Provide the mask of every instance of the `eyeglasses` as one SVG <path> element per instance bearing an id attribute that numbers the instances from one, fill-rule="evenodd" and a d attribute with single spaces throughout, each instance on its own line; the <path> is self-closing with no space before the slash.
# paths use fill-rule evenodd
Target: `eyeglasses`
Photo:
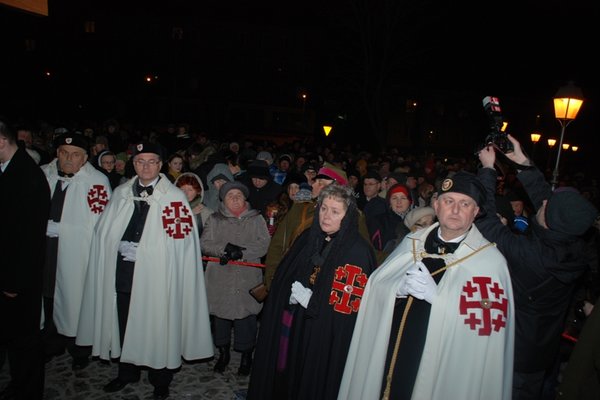
<path id="1" fill-rule="evenodd" d="M 158 165 L 161 161 L 158 159 L 145 160 L 141 159 L 138 159 L 134 161 L 134 164 L 141 167 L 148 166 L 153 167 Z"/>

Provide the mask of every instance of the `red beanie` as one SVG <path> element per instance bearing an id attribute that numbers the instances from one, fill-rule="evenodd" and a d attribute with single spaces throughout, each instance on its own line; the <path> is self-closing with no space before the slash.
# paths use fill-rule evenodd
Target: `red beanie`
<path id="1" fill-rule="evenodd" d="M 403 193 L 408 199 L 411 204 L 412 204 L 412 199 L 409 190 L 405 185 L 399 183 L 394 185 L 389 188 L 387 194 L 387 198 L 388 202 L 392 195 L 396 193 Z"/>

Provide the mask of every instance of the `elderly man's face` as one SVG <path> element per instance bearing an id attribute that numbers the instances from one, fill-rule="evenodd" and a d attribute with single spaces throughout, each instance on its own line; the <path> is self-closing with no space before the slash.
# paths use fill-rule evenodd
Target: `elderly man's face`
<path id="1" fill-rule="evenodd" d="M 147 185 L 153 181 L 157 178 L 160 172 L 162 166 L 162 162 L 160 158 L 157 154 L 149 153 L 143 153 L 136 155 L 133 161 L 134 168 L 141 184 Z"/>
<path id="2" fill-rule="evenodd" d="M 446 241 L 460 236 L 469 230 L 479 210 L 479 208 L 473 198 L 464 194 L 455 192 L 442 193 L 432 204 L 440 224 L 441 234 Z"/>
<path id="3" fill-rule="evenodd" d="M 81 168 L 87 161 L 88 157 L 87 153 L 81 148 L 76 146 L 70 145 L 61 145 L 57 150 L 58 168 L 63 172 L 69 174 L 74 174 L 78 172 Z"/>

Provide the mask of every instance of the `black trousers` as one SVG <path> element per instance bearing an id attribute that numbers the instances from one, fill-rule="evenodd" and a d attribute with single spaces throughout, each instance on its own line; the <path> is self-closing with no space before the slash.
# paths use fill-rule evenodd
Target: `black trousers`
<path id="1" fill-rule="evenodd" d="M 7 359 L 11 379 L 9 386 L 14 391 L 16 399 L 31 400 L 43 399 L 45 376 L 43 347 L 39 325 L 39 311 L 35 316 L 38 322 L 33 329 L 21 329 L 11 325 L 20 323 L 18 314 L 24 309 L 19 305 L 27 298 L 18 296 L 14 298 L 8 298 L 0 292 L 0 310 L 2 310 L 2 327 L 3 331 L 0 347 Z M 17 334 L 7 334 L 7 331 L 12 328 L 20 332 Z"/>
<path id="2" fill-rule="evenodd" d="M 123 346 L 124 338 L 127 324 L 131 294 L 122 292 L 117 292 L 117 307 L 121 348 Z M 148 378 L 151 384 L 157 388 L 168 388 L 173 378 L 173 372 L 175 371 L 166 368 L 160 369 L 156 369 L 148 368 Z M 129 382 L 137 382 L 140 378 L 142 367 L 129 363 L 119 362 L 118 371 L 118 376 L 122 381 Z"/>
<path id="3" fill-rule="evenodd" d="M 85 358 L 91 356 L 92 350 L 92 346 L 79 346 L 75 344 L 75 337 L 69 337 L 62 335 L 58 332 L 53 320 L 53 298 L 44 297 L 44 328 L 42 331 L 42 338 L 45 356 L 61 355 L 66 349 L 74 359 L 81 358 Z"/>

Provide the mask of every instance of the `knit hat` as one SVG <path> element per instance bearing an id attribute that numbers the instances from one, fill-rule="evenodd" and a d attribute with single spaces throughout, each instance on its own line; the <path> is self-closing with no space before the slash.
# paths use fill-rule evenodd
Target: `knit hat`
<path id="1" fill-rule="evenodd" d="M 415 223 L 419 221 L 422 218 L 429 215 L 435 218 L 435 212 L 433 208 L 428 206 L 421 207 L 415 208 L 408 212 L 404 219 L 405 226 L 411 229 Z"/>
<path id="2" fill-rule="evenodd" d="M 54 147 L 57 148 L 63 145 L 70 145 L 82 148 L 87 154 L 89 147 L 89 143 L 87 137 L 80 134 L 74 134 L 64 133 L 56 138 L 54 142 Z"/>
<path id="3" fill-rule="evenodd" d="M 219 192 L 219 196 L 221 200 L 223 200 L 229 191 L 233 189 L 239 189 L 243 194 L 246 199 L 248 198 L 249 194 L 249 190 L 247 186 L 242 183 L 238 181 L 231 181 L 233 182 L 228 182 L 223 185 L 220 189 Z"/>
<path id="4" fill-rule="evenodd" d="M 550 230 L 576 236 L 582 235 L 591 226 L 598 215 L 598 211 L 592 204 L 573 188 L 557 188 L 547 202 L 545 220 L 547 225 Z"/>
<path id="5" fill-rule="evenodd" d="M 290 165 L 292 161 L 292 157 L 288 154 L 281 154 L 283 155 L 279 156 L 278 161 L 280 161 L 287 160 Z"/>
<path id="6" fill-rule="evenodd" d="M 228 182 L 230 182 L 230 178 L 223 174 L 218 174 L 211 178 L 211 183 L 213 183 L 218 180 L 224 180 Z"/>
<path id="7" fill-rule="evenodd" d="M 388 202 L 392 195 L 396 193 L 402 193 L 407 197 L 411 204 L 412 204 L 412 197 L 411 197 L 409 189 L 403 184 L 397 183 L 399 184 L 395 184 L 389 188 L 386 195 Z"/>
<path id="8" fill-rule="evenodd" d="M 319 169 L 318 173 L 315 178 L 318 179 L 324 179 L 337 181 L 336 182 L 341 185 L 347 185 L 347 177 L 345 172 L 339 168 L 327 162 L 325 162 L 322 168 Z"/>
<path id="9" fill-rule="evenodd" d="M 316 167 L 313 163 L 309 162 L 306 162 L 302 167 L 302 171 L 303 173 L 309 170 L 311 170 L 316 172 L 318 171 L 318 167 Z"/>
<path id="10" fill-rule="evenodd" d="M 397 172 L 394 172 L 388 175 L 388 180 L 391 179 L 393 179 L 402 184 L 406 184 L 407 178 L 408 178 L 406 174 Z"/>
<path id="11" fill-rule="evenodd" d="M 438 197 L 446 193 L 454 192 L 466 195 L 470 197 L 480 206 L 484 204 L 486 196 L 485 193 L 485 189 L 475 174 L 464 171 L 459 171 L 450 178 L 446 178 L 442 183 L 439 191 L 438 192 Z"/>
<path id="12" fill-rule="evenodd" d="M 262 151 L 258 153 L 256 157 L 256 160 L 261 160 L 265 161 L 269 164 L 271 164 L 273 161 L 273 157 L 270 152 L 266 151 Z"/>
<path id="13" fill-rule="evenodd" d="M 368 170 L 364 177 L 364 179 L 374 179 L 379 182 L 383 181 L 380 175 L 377 171 L 373 170 Z"/>
<path id="14" fill-rule="evenodd" d="M 127 163 L 128 159 L 127 153 L 123 152 L 119 152 L 121 153 L 116 154 L 116 159 Z"/>
<path id="15" fill-rule="evenodd" d="M 298 201 L 310 201 L 312 198 L 312 189 L 311 187 L 308 183 L 304 182 L 300 184 L 300 188 L 298 192 L 295 195 L 293 200 Z"/>
<path id="16" fill-rule="evenodd" d="M 269 167 L 266 161 L 257 159 L 250 164 L 247 169 L 248 176 L 252 178 L 257 178 L 269 180 L 271 179 L 271 175 L 269 169 Z"/>

